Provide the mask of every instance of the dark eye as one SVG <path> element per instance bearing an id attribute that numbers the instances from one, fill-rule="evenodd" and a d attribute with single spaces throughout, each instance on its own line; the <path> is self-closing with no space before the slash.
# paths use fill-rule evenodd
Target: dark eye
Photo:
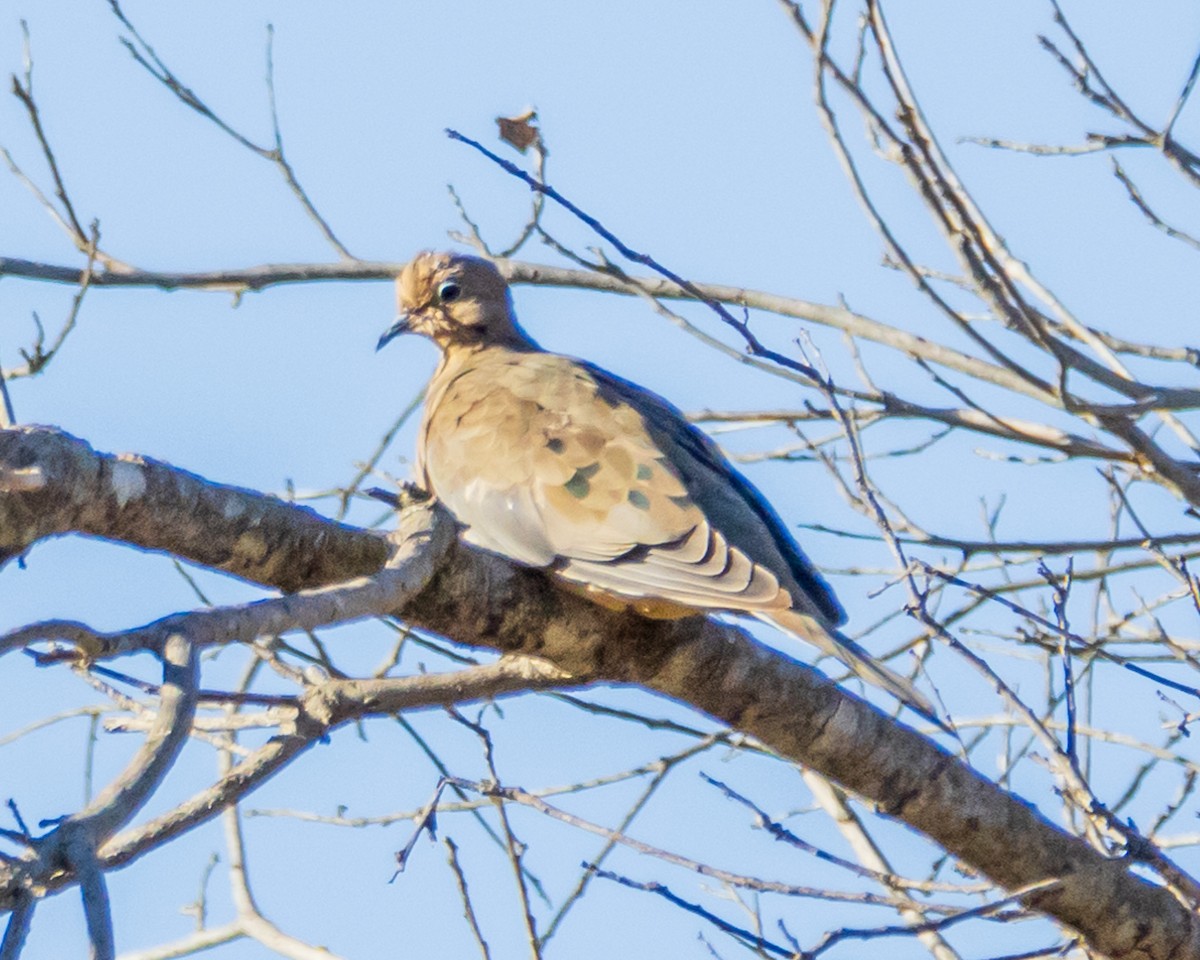
<path id="1" fill-rule="evenodd" d="M 453 302 L 459 298 L 461 291 L 459 284 L 453 281 L 445 281 L 438 288 L 438 294 L 439 300 L 443 303 Z"/>

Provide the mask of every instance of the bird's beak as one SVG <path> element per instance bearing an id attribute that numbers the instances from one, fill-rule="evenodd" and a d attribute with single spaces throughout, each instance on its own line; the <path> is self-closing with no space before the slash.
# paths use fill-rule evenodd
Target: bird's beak
<path id="1" fill-rule="evenodd" d="M 405 312 L 401 312 L 396 318 L 394 322 L 382 335 L 378 341 L 376 349 L 377 351 L 381 349 L 388 343 L 396 337 L 409 332 L 410 328 L 410 319 L 409 314 Z"/>

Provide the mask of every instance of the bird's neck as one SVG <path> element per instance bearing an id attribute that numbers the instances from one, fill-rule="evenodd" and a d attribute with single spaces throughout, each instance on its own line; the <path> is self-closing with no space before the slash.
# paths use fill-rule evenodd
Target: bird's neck
<path id="1" fill-rule="evenodd" d="M 510 338 L 490 339 L 485 342 L 459 342 L 443 345 L 441 360 L 434 377 L 435 381 L 446 383 L 455 379 L 461 372 L 483 366 L 489 366 L 494 363 L 504 363 L 507 357 L 539 351 L 539 346 L 527 337 L 521 335 Z"/>
<path id="2" fill-rule="evenodd" d="M 494 350 L 518 353 L 536 352 L 541 349 L 516 323 L 482 327 L 477 336 L 473 336 L 470 328 L 459 327 L 454 330 L 452 337 L 442 338 L 435 336 L 435 340 L 441 348 L 446 358 L 458 355 L 475 357 L 482 353 Z"/>

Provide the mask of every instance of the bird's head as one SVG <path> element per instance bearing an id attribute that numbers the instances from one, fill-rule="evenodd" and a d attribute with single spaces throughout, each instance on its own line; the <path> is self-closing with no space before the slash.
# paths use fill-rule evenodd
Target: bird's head
<path id="1" fill-rule="evenodd" d="M 427 252 L 419 254 L 403 268 L 396 281 L 398 316 L 378 341 L 378 349 L 400 334 L 411 332 L 431 338 L 444 350 L 459 346 L 485 346 L 495 344 L 524 344 L 529 342 L 515 321 L 507 284 L 493 264 L 480 258 L 449 253 Z"/>

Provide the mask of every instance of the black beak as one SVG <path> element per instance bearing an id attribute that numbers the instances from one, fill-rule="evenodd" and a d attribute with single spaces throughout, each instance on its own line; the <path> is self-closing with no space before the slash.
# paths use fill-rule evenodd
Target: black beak
<path id="1" fill-rule="evenodd" d="M 388 343 L 395 338 L 410 331 L 409 322 L 409 315 L 406 313 L 400 313 L 396 318 L 394 323 L 383 333 L 377 343 L 376 350 L 380 350 Z"/>

